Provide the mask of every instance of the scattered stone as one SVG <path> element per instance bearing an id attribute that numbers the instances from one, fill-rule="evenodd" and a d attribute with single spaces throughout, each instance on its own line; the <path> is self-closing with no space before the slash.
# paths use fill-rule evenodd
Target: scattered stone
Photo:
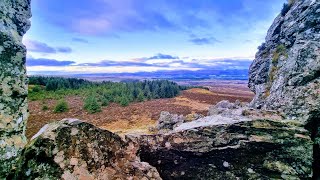
<path id="1" fill-rule="evenodd" d="M 183 115 L 171 114 L 169 112 L 163 111 L 162 113 L 161 111 L 160 118 L 158 120 L 156 128 L 157 128 L 160 133 L 163 133 L 171 131 L 175 127 L 181 124 L 185 121 L 185 117 L 184 119 Z"/>

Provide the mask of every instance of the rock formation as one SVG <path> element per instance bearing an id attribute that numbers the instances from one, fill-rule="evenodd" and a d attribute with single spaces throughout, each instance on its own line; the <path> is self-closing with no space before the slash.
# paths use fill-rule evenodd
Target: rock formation
<path id="1" fill-rule="evenodd" d="M 160 117 L 157 122 L 156 130 L 157 129 L 160 133 L 164 133 L 173 130 L 173 128 L 181 124 L 185 121 L 185 119 L 181 114 L 180 116 L 176 114 L 170 114 L 169 112 L 163 111 L 162 113 L 161 111 Z"/>
<path id="2" fill-rule="evenodd" d="M 31 16 L 30 5 L 30 0 L 1 0 L 0 3 L 0 83 L 1 81 L 0 88 L 0 178 L 5 177 L 16 161 L 17 157 L 24 146 L 26 142 L 25 132 L 26 122 L 28 116 L 27 109 L 27 88 L 26 83 L 27 81 L 25 64 L 26 56 L 26 51 L 25 47 L 22 43 L 22 37 L 26 32 L 30 26 L 30 21 L 28 20 Z"/>
<path id="3" fill-rule="evenodd" d="M 132 142 L 125 142 L 119 136 L 108 131 L 97 128 L 90 124 L 73 119 L 66 119 L 59 122 L 50 124 L 45 126 L 33 137 L 31 141 L 24 150 L 21 158 L 16 169 L 12 173 L 9 178 L 20 179 L 34 179 L 38 178 L 43 179 L 84 179 L 88 180 L 99 179 L 133 179 L 137 180 L 144 179 L 161 179 L 156 169 L 145 162 L 140 162 L 137 156 L 137 146 Z"/>
<path id="4" fill-rule="evenodd" d="M 280 15 L 276 18 L 268 31 L 266 38 L 266 42 L 261 45 L 250 68 L 249 86 L 255 93 L 255 97 L 251 105 L 256 108 L 275 109 L 281 109 L 292 119 L 298 119 L 306 124 L 311 122 L 315 117 L 319 118 L 320 100 L 320 36 L 320 1 L 316 0 L 294 0 L 288 6 L 289 9 L 284 9 Z"/>
<path id="5" fill-rule="evenodd" d="M 270 178 L 281 179 L 307 179 L 311 178 L 312 170 L 312 142 L 306 130 L 302 127 L 292 125 L 288 122 L 281 122 L 266 120 L 256 120 L 230 124 L 221 124 L 209 126 L 203 126 L 180 131 L 168 134 L 147 135 L 137 136 L 127 136 L 141 146 L 139 155 L 142 161 L 148 162 L 157 168 L 160 174 L 163 179 L 266 179 Z"/>
<path id="6" fill-rule="evenodd" d="M 20 38 L 27 31 L 30 14 L 28 0 L 7 0 L 0 2 L 0 31 L 1 43 L 0 47 L 1 65 L 0 77 L 2 81 L 0 102 L 1 138 L 0 145 L 1 176 L 11 179 L 162 179 L 301 179 L 320 178 L 320 166 L 319 109 L 320 37 L 319 30 L 320 0 L 293 0 L 278 16 L 268 32 L 266 42 L 261 46 L 250 69 L 249 87 L 257 94 L 250 106 L 239 103 L 221 102 L 210 108 L 208 117 L 200 117 L 189 122 L 178 116 L 165 113 L 158 124 L 158 129 L 166 129 L 165 133 L 150 135 L 127 135 L 125 140 L 110 132 L 80 121 L 67 119 L 46 125 L 27 145 L 19 156 L 20 150 L 24 143 L 25 120 L 27 116 L 26 105 L 25 62 L 25 50 Z M 17 158 L 18 162 L 12 167 Z"/>
<path id="7" fill-rule="evenodd" d="M 314 150 L 315 162 L 314 167 L 316 176 L 320 178 L 320 83 L 320 0 L 293 0 L 282 11 L 280 15 L 275 19 L 267 34 L 266 42 L 261 45 L 255 59 L 250 68 L 249 88 L 257 94 L 251 104 L 253 107 L 257 108 L 281 110 L 286 114 L 288 118 L 302 122 L 310 132 L 311 136 L 315 143 Z"/>

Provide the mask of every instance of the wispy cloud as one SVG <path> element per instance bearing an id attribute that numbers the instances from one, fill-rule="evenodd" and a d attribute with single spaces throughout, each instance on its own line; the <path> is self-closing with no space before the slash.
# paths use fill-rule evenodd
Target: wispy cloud
<path id="1" fill-rule="evenodd" d="M 89 43 L 89 41 L 85 39 L 77 37 L 76 38 L 72 38 L 72 41 L 76 42 L 85 43 Z"/>
<path id="2" fill-rule="evenodd" d="M 205 37 L 199 37 L 193 34 L 191 35 L 190 36 L 191 39 L 189 41 L 196 45 L 206 45 L 219 43 L 222 42 L 218 40 L 214 37 L 209 36 Z"/>
<path id="3" fill-rule="evenodd" d="M 126 67 L 124 66 L 130 67 L 128 66 L 143 67 L 150 67 L 154 66 L 154 65 L 146 63 L 141 62 L 125 61 L 116 61 L 108 60 L 104 60 L 96 63 L 84 63 L 78 64 L 79 66 L 96 67 L 114 67 L 119 66 Z"/>
<path id="4" fill-rule="evenodd" d="M 104 60 L 99 62 L 89 63 L 82 63 L 78 64 L 73 61 L 60 61 L 52 59 L 35 59 L 30 56 L 27 60 L 27 67 L 32 71 L 36 70 L 37 71 L 49 71 L 47 70 L 55 71 L 65 71 L 72 74 L 79 71 L 84 72 L 86 70 L 91 73 L 126 72 L 159 71 L 157 70 L 172 70 L 170 71 L 179 70 L 225 70 L 229 69 L 242 70 L 248 69 L 253 60 L 249 59 L 188 59 L 184 60 L 180 59 L 171 59 L 167 61 L 157 61 L 153 62 L 145 61 L 140 62 L 132 61 L 122 61 Z"/>
<path id="5" fill-rule="evenodd" d="M 116 33 L 122 31 L 130 32 L 135 31 L 156 31 L 160 30 L 185 31 L 189 31 L 195 28 L 213 28 L 216 26 L 222 27 L 228 25 L 237 25 L 237 28 L 249 28 L 253 25 L 247 22 L 253 23 L 267 17 L 273 10 L 271 5 L 280 0 L 259 1 L 253 0 L 238 1 L 240 0 L 217 1 L 197 0 L 199 1 L 181 0 L 155 0 L 151 1 L 145 0 L 93 0 L 89 1 L 85 0 L 78 0 L 76 6 L 73 1 L 57 0 L 55 1 L 47 1 L 37 2 L 37 6 L 43 11 L 47 11 L 44 17 L 50 22 L 70 31 L 82 34 L 89 34 L 94 35 L 108 33 Z M 56 4 L 64 4 L 64 8 L 69 10 L 60 12 Z M 48 11 L 49 6 L 53 7 Z"/>
<path id="6" fill-rule="evenodd" d="M 46 43 L 33 40 L 32 40 L 27 39 L 22 42 L 26 45 L 28 51 L 32 52 L 41 53 L 49 54 L 62 53 L 71 53 L 72 51 L 73 50 L 69 47 L 54 47 L 50 46 L 47 44 Z"/>
<path id="7" fill-rule="evenodd" d="M 73 64 L 75 64 L 75 62 L 73 61 L 60 61 L 53 59 L 44 59 L 46 58 L 35 59 L 31 57 L 28 57 L 26 63 L 26 65 L 30 67 L 35 66 L 58 66 L 56 67 L 61 66 L 69 66 Z"/>
<path id="8" fill-rule="evenodd" d="M 179 57 L 165 54 L 158 53 L 157 55 L 151 57 L 145 58 L 149 60 L 156 59 L 179 59 Z"/>
<path id="9" fill-rule="evenodd" d="M 71 53 L 72 51 L 73 50 L 69 47 L 57 47 L 56 50 L 57 52 L 64 53 Z"/>

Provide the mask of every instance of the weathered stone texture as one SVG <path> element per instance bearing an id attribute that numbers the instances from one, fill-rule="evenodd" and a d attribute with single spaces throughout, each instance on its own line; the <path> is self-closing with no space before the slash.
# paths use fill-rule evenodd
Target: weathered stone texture
<path id="1" fill-rule="evenodd" d="M 78 120 L 70 119 L 66 119 L 61 121 L 44 126 L 32 139 L 25 148 L 19 161 L 17 169 L 13 171 L 9 178 L 20 179 L 84 179 L 88 180 L 99 179 L 130 179 L 135 180 L 146 179 L 161 179 L 156 169 L 145 162 L 140 162 L 139 158 L 136 156 L 138 148 L 133 142 L 127 142 L 123 140 L 117 135 L 105 130 L 100 129 L 90 124 L 82 122 Z"/>
<path id="2" fill-rule="evenodd" d="M 285 112 L 289 118 L 298 119 L 307 125 L 315 113 L 319 112 L 320 106 L 320 14 L 320 0 L 295 0 L 293 4 L 290 4 L 290 8 L 288 12 L 281 13 L 274 21 L 270 28 L 266 37 L 266 42 L 261 45 L 255 59 L 250 68 L 249 86 L 256 95 L 251 105 L 256 108 L 262 108 L 278 110 L 279 108 Z"/>
<path id="3" fill-rule="evenodd" d="M 303 127 L 298 125 L 293 122 L 285 121 L 255 120 L 230 124 L 223 124 L 211 126 L 206 126 L 165 134 L 135 136 L 131 135 L 126 137 L 137 142 L 140 146 L 139 155 L 142 161 L 147 162 L 156 167 L 163 179 L 267 179 L 310 179 L 312 175 L 312 142 L 308 132 Z"/>
<path id="4" fill-rule="evenodd" d="M 288 11 L 284 11 L 276 18 L 268 31 L 266 38 L 266 42 L 261 45 L 255 59 L 250 68 L 249 86 L 256 94 L 251 104 L 252 107 L 257 108 L 279 110 L 284 112 L 288 118 L 302 122 L 309 131 L 314 142 L 314 162 L 313 166 L 315 179 L 320 178 L 320 83 L 320 0 L 293 0 L 289 5 Z"/>
<path id="5" fill-rule="evenodd" d="M 26 51 L 25 47 L 22 43 L 22 37 L 30 27 L 30 23 L 29 18 L 31 17 L 30 4 L 30 0 L 1 0 L 0 3 L 0 83 L 1 81 L 0 88 L 0 177 L 4 177 L 15 162 L 21 150 L 24 146 L 26 142 L 25 131 L 26 122 L 28 114 L 27 111 L 27 81 L 25 64 L 26 56 Z"/>

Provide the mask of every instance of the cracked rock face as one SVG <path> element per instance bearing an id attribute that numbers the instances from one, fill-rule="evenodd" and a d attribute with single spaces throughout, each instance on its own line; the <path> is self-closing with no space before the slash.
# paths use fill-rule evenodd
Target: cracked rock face
<path id="1" fill-rule="evenodd" d="M 309 123 L 319 111 L 320 107 L 320 15 L 320 1 L 316 0 L 296 0 L 288 6 L 290 7 L 288 12 L 283 12 L 275 19 L 268 32 L 265 43 L 261 45 L 255 59 L 250 68 L 249 87 L 256 94 L 254 99 L 251 104 L 254 108 L 263 108 L 276 110 L 280 108 L 292 119 L 298 119 L 305 124 Z"/>
<path id="2" fill-rule="evenodd" d="M 14 165 L 20 153 L 26 142 L 25 131 L 26 122 L 28 114 L 27 111 L 27 87 L 26 83 L 27 81 L 25 64 L 26 56 L 26 51 L 25 47 L 22 43 L 22 37 L 30 27 L 30 23 L 29 18 L 31 17 L 30 4 L 30 0 L 1 0 L 0 3 L 0 83 L 1 81 L 0 88 L 0 178 L 4 178 Z"/>
<path id="3" fill-rule="evenodd" d="M 140 144 L 140 151 L 139 155 L 142 161 L 146 161 L 156 168 L 163 179 L 267 179 L 271 178 L 280 179 L 309 179 L 312 175 L 312 142 L 307 131 L 302 127 L 291 125 L 287 122 L 264 120 L 255 120 L 229 124 L 223 124 L 211 126 L 205 126 L 167 134 L 147 135 L 136 136 L 132 135 L 126 137 Z"/>
<path id="4" fill-rule="evenodd" d="M 144 179 L 161 179 L 156 169 L 145 162 L 141 162 L 136 155 L 138 148 L 133 142 L 127 142 L 123 140 L 117 135 L 105 130 L 100 129 L 90 124 L 82 122 L 78 120 L 70 119 L 66 119 L 59 122 L 49 124 L 43 127 L 38 134 L 34 136 L 24 150 L 18 164 L 20 165 L 10 174 L 9 178 L 24 179 L 33 179 L 37 178 L 44 179 L 117 179 L 133 179 L 137 180 Z"/>

